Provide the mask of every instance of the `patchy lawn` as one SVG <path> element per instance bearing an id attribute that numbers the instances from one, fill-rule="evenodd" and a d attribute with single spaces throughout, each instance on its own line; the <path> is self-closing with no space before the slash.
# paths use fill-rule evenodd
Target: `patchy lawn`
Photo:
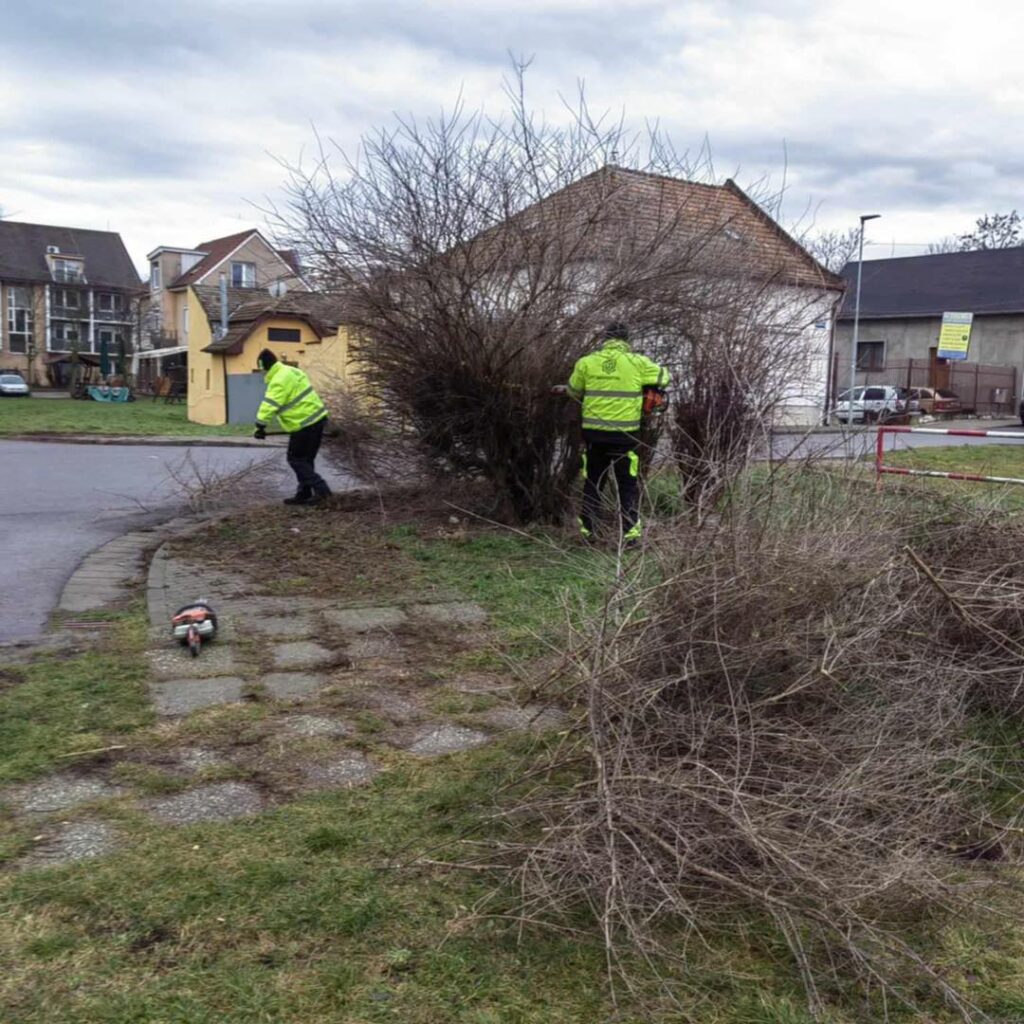
<path id="1" fill-rule="evenodd" d="M 236 436 L 251 433 L 251 428 L 243 425 L 211 427 L 189 422 L 185 403 L 167 404 L 162 400 L 142 398 L 134 402 L 121 404 L 79 400 L 30 397 L 26 399 L 0 399 L 0 436 L 16 434 L 96 434 L 154 436 L 158 435 L 191 436 Z"/>
<path id="2" fill-rule="evenodd" d="M 919 447 L 885 452 L 884 464 L 920 470 L 963 473 L 1024 479 L 1024 433 L 1020 442 L 1002 445 L 974 443 L 935 447 Z M 1024 485 L 954 481 L 940 478 L 916 478 L 924 485 L 935 491 L 946 493 L 960 500 L 985 503 L 1006 511 L 1024 510 Z M 899 478 L 890 475 L 883 477 L 884 485 Z"/>

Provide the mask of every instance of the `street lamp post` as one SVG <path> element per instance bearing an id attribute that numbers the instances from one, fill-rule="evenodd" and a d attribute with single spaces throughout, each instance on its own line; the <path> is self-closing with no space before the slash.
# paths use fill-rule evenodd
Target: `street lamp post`
<path id="1" fill-rule="evenodd" d="M 847 424 L 852 427 L 853 423 L 853 394 L 855 386 L 859 332 L 859 319 L 864 241 L 864 226 L 867 221 L 879 218 L 879 214 L 860 215 L 859 242 L 859 249 L 853 332 L 850 366 L 850 378 L 847 405 L 848 409 Z"/>

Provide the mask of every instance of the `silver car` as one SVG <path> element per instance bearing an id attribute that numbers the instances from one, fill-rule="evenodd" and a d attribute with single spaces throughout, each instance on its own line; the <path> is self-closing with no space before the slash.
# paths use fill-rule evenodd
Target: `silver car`
<path id="1" fill-rule="evenodd" d="M 863 386 L 853 388 L 852 403 L 848 390 L 841 393 L 833 413 L 833 418 L 840 422 L 866 422 L 884 421 L 893 417 L 900 416 L 909 411 L 906 396 L 906 389 L 883 385 Z"/>
<path id="2" fill-rule="evenodd" d="M 23 378 L 15 374 L 0 374 L 0 397 L 28 397 L 30 394 L 30 388 Z"/>

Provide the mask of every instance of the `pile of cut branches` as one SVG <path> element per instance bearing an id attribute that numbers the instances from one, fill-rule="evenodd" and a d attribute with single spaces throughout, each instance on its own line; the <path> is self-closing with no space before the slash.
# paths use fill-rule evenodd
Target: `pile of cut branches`
<path id="1" fill-rule="evenodd" d="M 529 919 L 569 918 L 585 906 L 599 923 L 613 964 L 624 950 L 668 954 L 684 946 L 678 927 L 703 937 L 732 932 L 740 921 L 769 920 L 788 945 L 816 1014 L 855 978 L 867 991 L 915 1004 L 925 992 L 957 1010 L 965 1020 L 982 1019 L 916 940 L 943 911 L 961 909 L 1006 878 L 1017 822 L 1004 796 L 1011 780 L 996 775 L 1016 759 L 1010 748 L 992 756 L 974 738 L 974 719 L 1020 711 L 1024 657 L 1024 525 L 928 503 L 887 505 L 853 483 L 822 484 L 820 474 L 793 472 L 745 495 L 700 528 L 681 522 L 625 574 L 598 615 L 575 629 L 571 686 L 579 711 L 573 754 L 590 766 L 574 787 L 534 790 L 512 813 L 516 839 L 509 844 Z"/>

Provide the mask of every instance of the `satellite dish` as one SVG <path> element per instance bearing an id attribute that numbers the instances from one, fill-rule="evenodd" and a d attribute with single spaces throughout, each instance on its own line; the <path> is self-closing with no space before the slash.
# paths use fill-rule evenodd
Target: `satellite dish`
<path id="1" fill-rule="evenodd" d="M 286 293 L 288 289 L 287 284 L 283 281 L 274 281 L 269 285 L 268 290 L 271 296 L 276 299 L 282 298 Z"/>

